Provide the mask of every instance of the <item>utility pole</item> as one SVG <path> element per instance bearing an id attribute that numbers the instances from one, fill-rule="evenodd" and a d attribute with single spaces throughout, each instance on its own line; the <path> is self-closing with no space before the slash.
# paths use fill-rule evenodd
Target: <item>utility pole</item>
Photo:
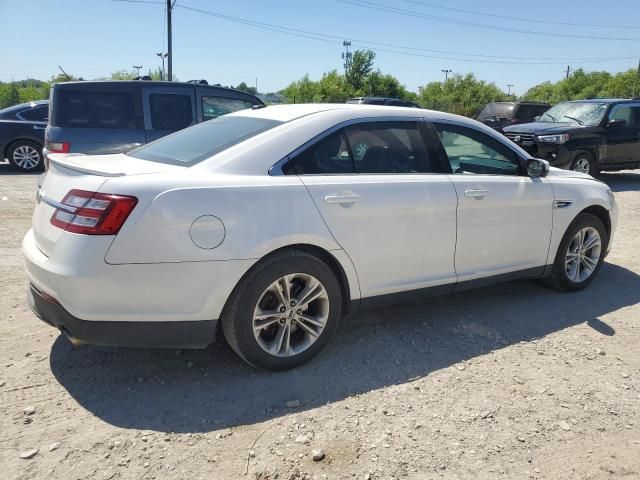
<path id="1" fill-rule="evenodd" d="M 140 77 L 140 70 L 143 66 L 142 65 L 138 66 L 139 65 L 133 65 L 132 67 L 135 69 L 137 69 L 137 77 Z"/>
<path id="2" fill-rule="evenodd" d="M 639 60 L 638 67 L 638 68 L 632 94 L 632 98 L 635 98 L 638 84 L 638 81 L 640 77 L 640 62 Z"/>
<path id="3" fill-rule="evenodd" d="M 570 75 L 571 69 L 571 67 L 569 66 L 567 66 L 565 79 L 568 79 Z"/>
<path id="4" fill-rule="evenodd" d="M 172 10 L 173 6 L 176 0 L 167 0 L 167 8 L 166 6 L 167 14 L 167 42 L 168 48 L 167 52 L 168 58 L 168 80 L 172 81 L 173 77 L 172 70 Z"/>
<path id="5" fill-rule="evenodd" d="M 345 76 L 350 66 L 352 53 L 349 52 L 349 48 L 351 45 L 351 41 L 349 41 L 345 40 L 344 42 L 343 40 L 343 45 L 345 48 L 345 52 L 343 52 L 342 57 L 343 58 L 345 62 L 344 61 Z"/>
<path id="6" fill-rule="evenodd" d="M 506 85 L 508 88 L 508 96 L 512 95 L 511 94 L 511 88 L 515 85 L 513 84 L 506 84 Z"/>
<path id="7" fill-rule="evenodd" d="M 452 72 L 452 69 L 442 69 L 441 72 L 443 72 L 445 75 L 445 84 L 448 79 L 448 74 Z"/>
<path id="8" fill-rule="evenodd" d="M 164 53 L 158 52 L 157 55 L 158 56 L 161 58 L 162 62 L 162 80 L 165 80 L 166 78 L 165 65 L 165 59 L 167 58 L 168 54 L 169 53 Z"/>

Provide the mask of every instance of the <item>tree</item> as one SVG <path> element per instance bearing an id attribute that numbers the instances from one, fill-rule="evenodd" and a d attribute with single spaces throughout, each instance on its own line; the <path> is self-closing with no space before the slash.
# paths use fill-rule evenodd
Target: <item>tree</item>
<path id="1" fill-rule="evenodd" d="M 493 83 L 477 80 L 471 72 L 465 75 L 456 74 L 452 76 L 445 82 L 431 82 L 420 89 L 419 102 L 423 107 L 447 111 L 451 113 L 469 116 L 475 116 L 486 103 L 506 98 L 506 93 L 501 90 Z"/>
<path id="2" fill-rule="evenodd" d="M 289 103 L 308 103 L 316 101 L 321 101 L 319 95 L 319 87 L 318 82 L 314 82 L 309 79 L 309 75 L 305 74 L 300 80 L 293 82 L 282 91 L 282 93 Z"/>
<path id="3" fill-rule="evenodd" d="M 235 87 L 232 87 L 237 90 L 245 92 L 250 94 L 255 95 L 258 93 L 256 88 L 252 86 L 247 85 L 245 82 L 242 82 Z"/>
<path id="4" fill-rule="evenodd" d="M 356 50 L 353 53 L 349 61 L 345 76 L 348 84 L 355 90 L 360 90 L 365 86 L 366 80 L 372 71 L 376 53 L 370 50 Z"/>
<path id="5" fill-rule="evenodd" d="M 13 81 L 12 83 L 2 85 L 3 88 L 0 91 L 0 108 L 6 108 L 20 103 L 20 93 L 18 87 Z"/>

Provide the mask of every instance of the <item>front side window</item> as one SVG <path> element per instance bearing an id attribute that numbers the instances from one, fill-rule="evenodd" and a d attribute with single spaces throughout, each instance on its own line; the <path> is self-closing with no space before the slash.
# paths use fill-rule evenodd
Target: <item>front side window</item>
<path id="1" fill-rule="evenodd" d="M 250 108 L 255 104 L 251 101 L 238 99 L 215 96 L 202 96 L 202 106 L 203 120 L 205 121 L 216 118 L 223 115 L 237 111 Z"/>
<path id="2" fill-rule="evenodd" d="M 22 119 L 29 121 L 38 122 L 46 122 L 48 119 L 48 106 L 41 106 L 22 111 L 19 115 Z"/>
<path id="3" fill-rule="evenodd" d="M 183 129 L 190 125 L 193 121 L 192 101 L 191 96 L 178 94 L 151 94 L 149 97 L 149 102 L 151 117 L 151 122 L 153 130 L 162 130 L 175 131 Z"/>
<path id="4" fill-rule="evenodd" d="M 435 124 L 452 170 L 453 174 L 486 174 L 509 175 L 518 175 L 520 171 L 517 154 L 498 141 L 483 133 L 473 129 L 450 124 Z"/>
<path id="5" fill-rule="evenodd" d="M 635 126 L 640 125 L 640 105 L 625 104 L 621 104 L 613 107 L 609 115 L 608 120 L 611 121 L 624 121 L 627 126 Z"/>
<path id="6" fill-rule="evenodd" d="M 266 119 L 236 116 L 224 116 L 194 126 L 164 137 L 127 153 L 127 155 L 145 160 L 161 163 L 185 166 L 191 166 L 244 141 L 281 124 L 282 122 Z"/>

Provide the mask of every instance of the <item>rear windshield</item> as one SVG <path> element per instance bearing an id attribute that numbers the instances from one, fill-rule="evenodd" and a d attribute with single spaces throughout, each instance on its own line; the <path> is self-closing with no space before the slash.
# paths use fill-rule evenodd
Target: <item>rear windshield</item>
<path id="1" fill-rule="evenodd" d="M 185 166 L 192 166 L 212 156 L 241 142 L 277 126 L 283 122 L 267 119 L 236 116 L 223 116 L 199 124 L 167 136 L 131 151 L 127 155 L 141 159 L 161 163 Z"/>
<path id="2" fill-rule="evenodd" d="M 134 105 L 134 94 L 126 92 L 91 92 L 68 90 L 60 90 L 56 92 L 54 102 L 53 125 L 60 127 L 87 128 L 134 129 L 143 129 L 142 122 L 136 120 Z"/>
<path id="3" fill-rule="evenodd" d="M 491 115 L 500 118 L 512 118 L 515 106 L 516 105 L 512 104 L 494 103 L 491 110 Z"/>

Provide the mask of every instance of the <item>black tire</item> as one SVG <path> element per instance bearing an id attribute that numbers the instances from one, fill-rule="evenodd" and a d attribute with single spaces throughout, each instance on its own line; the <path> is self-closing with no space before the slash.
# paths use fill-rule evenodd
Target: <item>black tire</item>
<path id="1" fill-rule="evenodd" d="M 323 349 L 335 333 L 342 315 L 342 295 L 338 280 L 329 266 L 313 255 L 297 249 L 287 249 L 266 258 L 257 264 L 237 285 L 227 303 L 221 316 L 221 325 L 224 336 L 229 345 L 241 358 L 254 367 L 274 371 L 292 369 L 307 362 Z M 253 333 L 253 318 L 254 310 L 265 289 L 279 278 L 294 273 L 300 273 L 313 276 L 323 284 L 329 300 L 329 312 L 325 327 L 315 341 L 305 350 L 297 354 L 283 357 L 270 354 L 260 346 Z"/>
<path id="2" fill-rule="evenodd" d="M 7 157 L 11 166 L 15 169 L 24 172 L 35 172 L 43 169 L 44 162 L 42 150 L 42 146 L 34 142 L 26 140 L 19 140 L 11 145 L 7 151 Z M 24 154 L 26 153 L 30 154 L 35 160 L 35 156 L 37 153 L 37 162 L 34 166 L 32 161 L 25 159 Z"/>
<path id="3" fill-rule="evenodd" d="M 584 173 L 587 173 L 595 178 L 599 173 L 599 165 L 597 161 L 591 153 L 587 151 L 577 151 L 571 163 L 570 169 L 576 171 L 580 171 Z M 585 161 L 588 166 L 588 172 L 584 172 L 582 168 L 578 169 L 579 166 L 585 165 Z"/>
<path id="4" fill-rule="evenodd" d="M 553 266 L 551 274 L 545 279 L 545 283 L 560 291 L 574 291 L 581 290 L 588 286 L 595 277 L 601 266 L 603 261 L 608 243 L 608 237 L 606 229 L 602 221 L 597 217 L 593 215 L 585 213 L 580 213 L 568 228 L 559 246 Z M 586 227 L 591 227 L 597 230 L 600 236 L 601 242 L 601 252 L 596 266 L 592 273 L 583 281 L 577 282 L 570 279 L 566 271 L 565 264 L 565 260 L 568 249 L 574 237 L 579 231 Z"/>

